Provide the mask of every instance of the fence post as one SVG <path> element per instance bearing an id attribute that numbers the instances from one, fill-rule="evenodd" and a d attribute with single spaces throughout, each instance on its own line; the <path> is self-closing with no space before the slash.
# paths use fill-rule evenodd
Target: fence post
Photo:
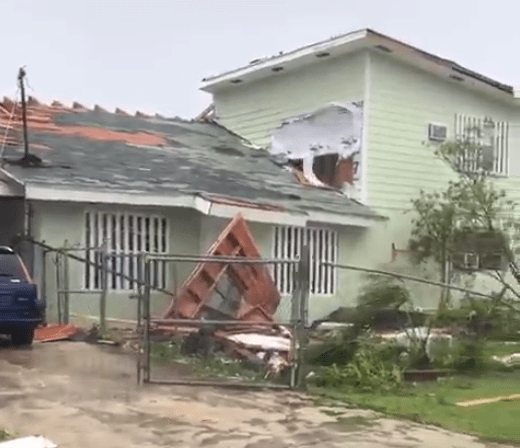
<path id="1" fill-rule="evenodd" d="M 310 264 L 310 253 L 308 245 L 304 245 L 298 265 L 298 281 L 299 285 L 297 297 L 298 305 L 297 304 L 298 311 L 297 330 L 296 330 L 298 346 L 297 365 L 297 387 L 300 389 L 305 389 L 305 371 L 304 367 L 307 341 L 306 332 L 306 324 L 308 317 L 309 288 Z"/>
<path id="2" fill-rule="evenodd" d="M 102 247 L 101 265 L 102 283 L 102 289 L 100 297 L 100 328 L 103 334 L 106 330 L 106 306 L 108 287 L 108 259 L 109 261 L 108 252 L 108 246 L 106 240 Z"/>
<path id="3" fill-rule="evenodd" d="M 62 291 L 61 266 L 61 260 L 62 256 L 60 252 L 56 252 L 55 256 L 56 274 L 56 283 L 57 299 L 56 306 L 57 304 L 58 321 L 61 325 L 63 323 L 62 308 L 62 294 L 61 289 Z"/>
<path id="4" fill-rule="evenodd" d="M 143 367 L 142 361 L 144 345 L 143 340 L 144 334 L 142 330 L 142 309 L 144 297 L 143 296 L 144 287 L 143 280 L 143 272 L 144 254 L 140 252 L 137 257 L 137 329 L 136 327 L 138 344 L 137 365 L 137 382 L 138 386 L 142 386 L 143 382 L 143 377 L 142 373 Z"/>
<path id="5" fill-rule="evenodd" d="M 63 291 L 64 289 L 63 296 L 63 320 L 65 324 L 69 324 L 70 306 L 69 307 L 70 300 L 70 296 L 69 292 L 70 287 L 69 266 L 69 259 L 68 254 L 66 251 L 63 255 Z M 64 249 L 68 249 L 68 242 L 69 241 L 65 240 L 64 245 Z"/>
<path id="6" fill-rule="evenodd" d="M 151 353 L 150 330 L 150 323 L 151 318 L 150 313 L 150 296 L 151 288 L 150 261 L 145 256 L 144 263 L 144 312 L 145 326 L 144 330 L 145 346 L 145 382 L 150 382 L 151 372 Z"/>

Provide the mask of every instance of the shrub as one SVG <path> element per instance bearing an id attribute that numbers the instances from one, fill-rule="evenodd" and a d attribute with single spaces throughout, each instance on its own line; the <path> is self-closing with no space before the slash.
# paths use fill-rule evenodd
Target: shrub
<path id="1" fill-rule="evenodd" d="M 337 388 L 347 386 L 352 386 L 366 392 L 383 391 L 396 389 L 401 385 L 402 381 L 401 369 L 397 366 L 397 359 L 399 355 L 399 349 L 393 344 L 381 344 L 372 339 L 359 341 L 359 348 L 349 363 L 344 366 L 339 366 L 335 364 L 329 367 L 323 367 L 314 378 L 315 384 L 319 386 Z"/>
<path id="2" fill-rule="evenodd" d="M 410 302 L 410 293 L 406 287 L 392 278 L 380 276 L 369 277 L 369 283 L 363 289 L 358 298 L 358 307 L 365 310 L 398 309 L 403 305 Z"/>

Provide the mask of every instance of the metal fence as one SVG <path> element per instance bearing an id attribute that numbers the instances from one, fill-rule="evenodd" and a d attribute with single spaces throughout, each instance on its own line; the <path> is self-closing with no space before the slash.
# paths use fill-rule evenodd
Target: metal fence
<path id="1" fill-rule="evenodd" d="M 56 294 L 57 316 L 59 323 L 68 324 L 71 316 L 71 296 L 87 295 L 92 296 L 99 296 L 98 306 L 92 317 L 96 317 L 99 321 L 100 328 L 103 333 L 107 327 L 107 298 L 110 290 L 108 282 L 110 275 L 135 283 L 138 290 L 143 287 L 144 278 L 142 272 L 145 252 L 127 254 L 108 251 L 106 242 L 99 247 L 70 247 L 65 240 L 63 247 L 53 247 L 41 242 L 30 240 L 33 245 L 41 248 L 41 278 L 36 279 L 39 284 L 41 296 L 47 297 L 50 292 L 47 283 L 50 274 L 49 270 L 50 262 L 54 263 L 55 290 Z M 84 266 L 89 266 L 99 271 L 100 281 L 100 289 L 74 289 L 71 284 L 71 261 L 75 261 Z M 132 258 L 137 267 L 137 277 L 119 270 L 115 261 L 123 258 Z M 149 289 L 154 290 L 171 297 L 174 295 L 171 291 L 151 285 Z M 83 255 L 88 252 L 95 255 L 93 261 Z M 130 297 L 138 298 L 130 290 L 129 293 Z"/>
<path id="2" fill-rule="evenodd" d="M 85 291 L 71 289 L 69 260 L 74 260 L 101 270 L 100 291 L 88 291 L 89 295 L 99 293 L 99 319 L 102 331 L 106 329 L 106 314 L 108 290 L 108 274 L 124 278 L 136 286 L 137 312 L 136 316 L 138 340 L 136 363 L 138 384 L 150 383 L 244 387 L 298 388 L 304 385 L 304 362 L 310 331 L 306 326 L 308 319 L 310 280 L 310 266 L 309 247 L 303 246 L 300 259 L 254 259 L 236 256 L 201 256 L 139 253 L 127 254 L 108 252 L 105 245 L 100 248 L 75 248 L 69 247 L 53 248 L 42 243 L 33 242 L 43 248 L 44 258 L 42 288 L 45 292 L 46 261 L 52 253 L 55 262 L 59 320 L 64 323 L 68 322 L 70 314 L 70 294 L 84 294 Z M 154 268 L 158 262 L 173 265 L 172 272 L 177 272 L 177 265 L 185 263 L 206 263 L 229 267 L 259 265 L 273 267 L 284 266 L 289 268 L 294 283 L 291 296 L 283 296 L 279 309 L 291 310 L 288 314 L 278 317 L 277 321 L 240 320 L 231 318 L 227 315 L 184 318 L 176 316 L 154 316 L 152 311 L 153 291 L 161 292 L 171 298 L 173 309 L 179 296 L 180 289 L 175 274 L 173 288 L 167 290 L 157 287 L 152 279 Z M 258 355 L 259 349 L 252 350 L 242 341 L 232 340 L 231 345 L 236 348 L 233 356 L 227 351 L 217 353 L 222 365 L 230 365 L 237 356 L 250 361 L 255 358 L 262 365 L 248 365 L 243 371 L 254 371 L 254 375 L 231 379 L 228 375 L 219 376 L 220 372 L 202 371 L 198 367 L 206 367 L 214 357 L 211 353 L 208 357 L 191 356 L 175 351 L 174 346 L 178 349 L 191 335 L 204 332 L 209 326 L 212 337 L 222 341 L 222 332 L 229 336 L 229 328 L 246 334 L 255 331 L 260 334 L 265 330 L 285 331 L 289 338 L 286 374 L 274 379 L 270 376 L 261 376 L 269 369 Z M 494 296 L 482 292 L 399 273 L 351 265 L 323 262 L 324 266 L 398 278 L 403 280 L 422 283 L 487 298 Z M 131 257 L 137 269 L 132 275 L 117 270 L 112 260 L 123 257 Z M 79 256 L 78 252 L 88 250 L 98 253 L 94 261 Z M 161 352 L 166 346 L 168 363 L 161 364 L 160 359 Z"/>
<path id="3" fill-rule="evenodd" d="M 309 270 L 308 249 L 304 253 L 300 260 L 254 259 L 240 257 L 167 255 L 153 255 L 145 254 L 141 260 L 143 264 L 138 295 L 138 330 L 140 334 L 137 364 L 137 378 L 139 384 L 152 383 L 176 385 L 210 385 L 255 388 L 294 388 L 303 384 L 303 359 L 305 347 L 305 324 L 308 312 Z M 227 269 L 243 266 L 261 265 L 266 266 L 287 265 L 293 270 L 294 285 L 293 294 L 289 297 L 283 297 L 282 300 L 290 300 L 291 318 L 282 321 L 256 320 L 247 321 L 213 316 L 209 312 L 202 318 L 153 318 L 151 311 L 151 282 L 150 275 L 153 263 L 158 261 L 177 264 L 190 262 L 216 264 Z M 263 330 L 283 331 L 289 338 L 285 374 L 275 378 L 269 375 L 268 353 L 277 351 L 271 347 L 262 348 L 262 343 L 253 349 L 242 341 L 233 341 L 233 329 L 242 335 L 263 334 Z M 223 346 L 228 348 L 218 352 L 218 357 L 208 352 L 191 358 L 185 353 L 179 355 L 178 350 L 174 350 L 174 341 L 185 347 L 189 338 L 204 338 L 204 332 L 215 341 L 224 341 Z M 211 372 L 209 364 L 218 360 L 220 368 L 233 364 L 237 354 L 250 365 L 242 369 L 242 361 L 238 366 L 242 372 L 237 376 L 231 377 L 229 372 Z M 156 355 L 159 347 L 166 348 L 169 361 L 167 365 L 161 364 Z M 158 337 L 158 329 L 169 326 L 170 331 Z M 265 351 L 263 360 L 259 355 Z M 226 333 L 231 339 L 226 339 Z"/>

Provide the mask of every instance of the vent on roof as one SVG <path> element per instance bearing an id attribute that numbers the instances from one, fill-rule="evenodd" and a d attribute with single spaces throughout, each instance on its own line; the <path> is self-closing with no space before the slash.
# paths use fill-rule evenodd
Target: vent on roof
<path id="1" fill-rule="evenodd" d="M 221 154 L 232 156 L 236 156 L 243 157 L 244 155 L 242 152 L 235 148 L 233 148 L 228 146 L 224 146 L 220 145 L 222 146 L 213 146 L 212 149 Z"/>
<path id="2" fill-rule="evenodd" d="M 447 138 L 447 126 L 443 124 L 434 123 L 430 123 L 428 127 L 428 139 L 432 141 L 442 142 L 446 140 Z"/>
<path id="3" fill-rule="evenodd" d="M 280 67 L 276 67 L 272 68 L 272 71 L 275 72 L 279 72 L 285 69 L 283 68 L 285 67 L 278 66 Z"/>
<path id="4" fill-rule="evenodd" d="M 384 52 L 388 53 L 392 53 L 392 50 L 388 47 L 384 45 L 375 45 L 374 47 Z"/>
<path id="5" fill-rule="evenodd" d="M 231 83 L 236 84 L 240 83 L 243 81 L 240 79 L 234 79 L 230 81 Z"/>
<path id="6" fill-rule="evenodd" d="M 330 56 L 330 53 L 326 52 L 322 52 L 317 54 L 316 55 L 317 58 L 321 58 Z"/>

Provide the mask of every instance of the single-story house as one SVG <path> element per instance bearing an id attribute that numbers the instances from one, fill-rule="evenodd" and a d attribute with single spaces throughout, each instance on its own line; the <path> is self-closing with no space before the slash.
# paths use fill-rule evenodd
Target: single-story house
<path id="1" fill-rule="evenodd" d="M 310 319 L 320 318 L 355 297 L 360 277 L 352 272 L 319 266 L 320 260 L 345 263 L 352 263 L 360 251 L 368 251 L 366 245 L 358 246 L 359 237 L 385 224 L 385 218 L 335 188 L 305 185 L 274 156 L 257 148 L 244 139 L 215 123 L 166 118 L 138 113 L 131 116 L 120 110 L 110 113 L 98 107 L 90 110 L 75 102 L 70 108 L 58 103 L 44 105 L 31 98 L 28 103 L 28 157 L 24 157 L 20 104 L 5 99 L 0 105 L 0 130 L 8 138 L 0 140 L 2 150 L 0 176 L 2 244 L 8 244 L 21 232 L 53 248 L 76 248 L 73 254 L 94 261 L 94 249 L 107 242 L 109 250 L 124 254 L 145 251 L 153 253 L 203 254 L 230 220 L 239 213 L 246 219 L 260 251 L 264 258 L 298 257 L 302 241 L 309 241 L 312 258 Z M 71 259 L 69 267 L 70 312 L 80 315 L 97 315 L 101 283 L 97 268 Z M 108 278 L 109 288 L 107 317 L 123 319 L 135 319 L 136 303 L 131 298 L 135 285 L 127 279 L 112 275 Z M 57 318 L 56 272 L 53 253 L 48 254 L 47 268 L 43 273 L 41 251 L 37 251 L 32 265 L 35 278 L 47 296 L 49 320 Z M 157 264 L 152 277 L 155 286 L 171 291 L 183 281 L 194 267 L 193 263 Z M 273 273 L 280 292 L 287 297 L 291 293 L 290 272 L 276 268 Z M 130 257 L 113 260 L 113 268 L 131 275 L 138 269 Z M 158 293 L 154 296 L 153 311 L 162 311 L 171 300 L 170 296 Z M 279 308 L 280 317 L 289 317 L 286 299 Z"/>

